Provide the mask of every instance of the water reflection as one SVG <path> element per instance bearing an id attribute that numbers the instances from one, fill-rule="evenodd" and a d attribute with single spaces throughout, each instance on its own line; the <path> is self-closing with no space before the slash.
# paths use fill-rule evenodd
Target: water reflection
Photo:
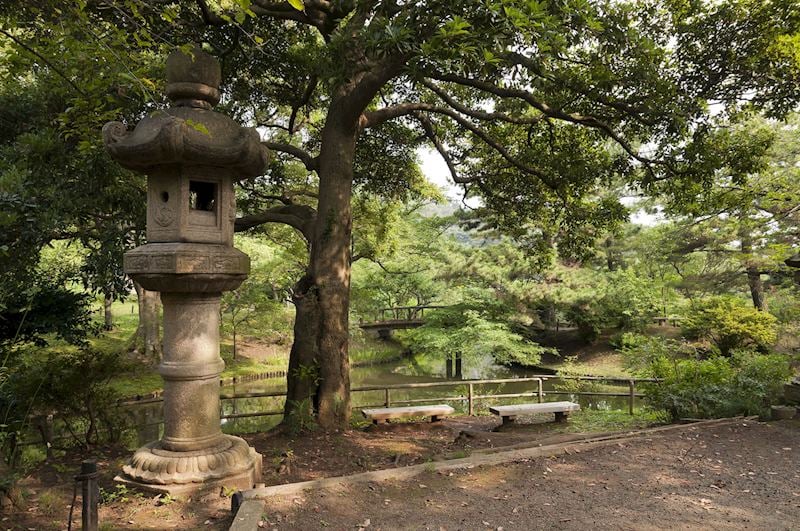
<path id="1" fill-rule="evenodd" d="M 446 365 L 442 358 L 417 356 L 386 364 L 352 368 L 351 373 L 351 388 L 356 389 L 362 387 L 427 382 L 455 382 L 446 378 Z M 222 399 L 222 416 L 238 415 L 238 418 L 222 419 L 222 430 L 227 433 L 248 433 L 266 430 L 277 424 L 281 419 L 280 415 L 266 416 L 245 416 L 254 413 L 283 410 L 284 397 L 262 397 L 256 398 Z M 389 396 L 391 405 L 400 405 L 407 400 L 461 396 L 464 400 L 445 401 L 462 413 L 467 413 L 468 382 L 454 386 L 413 389 L 392 389 Z M 495 379 L 522 378 L 543 373 L 530 369 L 512 368 L 496 364 L 490 355 L 480 359 L 470 358 L 463 361 L 463 374 L 465 379 Z M 585 396 L 570 394 L 554 394 L 555 390 L 563 393 L 565 386 L 554 380 L 548 380 L 543 383 L 546 401 L 567 400 L 578 402 L 583 409 L 612 410 L 628 409 L 627 397 Z M 137 428 L 140 444 L 160 438 L 161 403 L 132 406 L 130 415 Z M 222 394 L 286 392 L 285 378 L 273 378 L 223 387 Z M 483 396 L 503 394 L 536 393 L 537 382 L 509 382 L 500 384 L 474 384 L 474 394 Z M 352 401 L 355 408 L 383 405 L 386 399 L 384 390 L 353 392 Z M 628 386 L 588 383 L 579 389 L 569 386 L 571 392 L 585 391 L 620 393 L 628 393 Z M 534 402 L 536 397 L 496 399 L 486 398 L 475 401 L 478 413 L 496 403 Z"/>

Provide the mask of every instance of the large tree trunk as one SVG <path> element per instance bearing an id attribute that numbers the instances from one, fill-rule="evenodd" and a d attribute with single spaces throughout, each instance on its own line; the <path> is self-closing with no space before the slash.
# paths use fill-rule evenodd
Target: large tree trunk
<path id="1" fill-rule="evenodd" d="M 323 429 L 346 428 L 349 422 L 350 410 L 348 341 L 349 337 L 349 298 L 351 263 L 350 249 L 352 222 L 351 204 L 354 154 L 356 143 L 358 118 L 362 109 L 353 110 L 345 98 L 333 98 L 323 131 L 319 165 L 319 201 L 316 227 L 311 255 L 310 268 L 318 299 L 319 323 L 317 342 L 320 381 L 317 396 L 317 420 Z"/>
<path id="2" fill-rule="evenodd" d="M 139 321 L 136 331 L 131 341 L 130 350 L 138 353 L 150 361 L 157 362 L 161 359 L 162 349 L 160 334 L 160 293 L 146 290 L 137 283 L 133 283 L 137 292 Z"/>
<path id="3" fill-rule="evenodd" d="M 291 423 L 294 416 L 309 416 L 318 409 L 316 403 L 319 371 L 316 353 L 317 349 L 317 339 L 319 327 L 319 316 L 317 295 L 311 276 L 307 274 L 294 285 L 293 301 L 296 313 L 294 327 L 294 339 L 290 353 L 287 377 L 287 395 L 284 410 L 284 423 Z"/>
<path id="4" fill-rule="evenodd" d="M 741 251 L 745 257 L 745 268 L 752 300 L 755 308 L 759 310 L 764 310 L 765 308 L 763 284 L 761 278 L 761 274 L 752 257 L 753 248 L 752 247 L 752 235 L 745 227 L 741 227 L 739 231 L 739 235 L 741 243 Z"/>
<path id="5" fill-rule="evenodd" d="M 113 297 L 113 292 L 110 290 L 104 290 L 104 326 L 105 330 L 112 330 L 114 325 L 113 319 L 113 315 L 111 310 L 114 298 Z"/>

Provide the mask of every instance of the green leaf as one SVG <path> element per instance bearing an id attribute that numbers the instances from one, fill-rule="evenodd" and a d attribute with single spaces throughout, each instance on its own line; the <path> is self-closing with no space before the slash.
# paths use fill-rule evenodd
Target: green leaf
<path id="1" fill-rule="evenodd" d="M 305 11 L 304 1 L 302 0 L 288 0 L 289 4 L 294 8 L 299 11 Z"/>
<path id="2" fill-rule="evenodd" d="M 199 132 L 206 135 L 210 136 L 210 133 L 206 126 L 203 124 L 190 119 L 185 120 L 186 125 Z"/>

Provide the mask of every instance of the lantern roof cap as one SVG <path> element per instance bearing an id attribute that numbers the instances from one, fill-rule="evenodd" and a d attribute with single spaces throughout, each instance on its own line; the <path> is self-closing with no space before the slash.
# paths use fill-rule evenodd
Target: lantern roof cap
<path id="1" fill-rule="evenodd" d="M 106 148 L 114 159 L 124 167 L 146 173 L 157 167 L 171 165 L 199 165 L 231 169 L 236 179 L 261 175 L 265 171 L 269 158 L 269 151 L 261 143 L 260 134 L 253 128 L 244 128 L 227 116 L 212 110 L 214 105 L 219 101 L 221 74 L 219 62 L 196 46 L 187 53 L 184 49 L 175 50 L 168 56 L 166 72 L 167 82 L 166 92 L 173 105 L 167 109 L 155 111 L 138 123 L 131 132 L 122 122 L 108 122 L 103 128 L 103 138 Z"/>
<path id="2" fill-rule="evenodd" d="M 220 101 L 221 70 L 219 62 L 212 56 L 206 53 L 199 46 L 195 45 L 187 49 L 179 48 L 170 53 L 166 62 L 166 93 L 176 106 L 188 106 L 210 109 Z"/>

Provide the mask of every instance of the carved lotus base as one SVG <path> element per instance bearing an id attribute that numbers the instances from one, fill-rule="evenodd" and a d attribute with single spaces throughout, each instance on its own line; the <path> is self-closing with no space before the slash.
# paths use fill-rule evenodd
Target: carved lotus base
<path id="1" fill-rule="evenodd" d="M 262 457 L 242 439 L 234 436 L 223 435 L 221 443 L 214 447 L 195 451 L 176 452 L 163 449 L 160 441 L 150 443 L 137 450 L 128 464 L 123 467 L 123 475 L 115 478 L 119 481 L 148 491 L 168 493 L 172 495 L 182 495 L 200 492 L 210 492 L 221 487 L 237 489 L 248 489 L 260 481 Z"/>

